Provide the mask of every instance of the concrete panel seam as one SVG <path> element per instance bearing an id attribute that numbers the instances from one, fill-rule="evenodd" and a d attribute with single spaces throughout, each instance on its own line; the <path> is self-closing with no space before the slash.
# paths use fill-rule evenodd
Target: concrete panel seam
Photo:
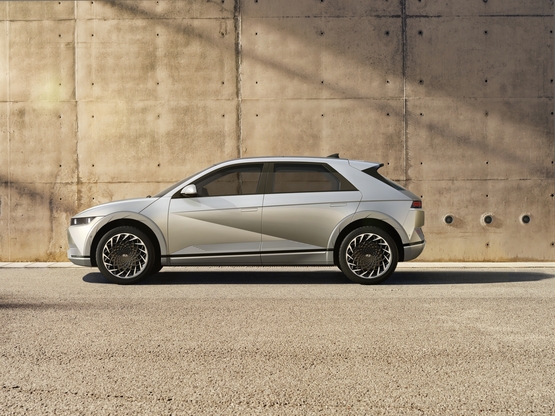
<path id="1" fill-rule="evenodd" d="M 80 121 L 79 116 L 79 101 L 78 84 L 79 74 L 78 70 L 79 66 L 78 61 L 78 29 L 79 25 L 78 23 L 77 0 L 74 2 L 74 17 L 75 21 L 74 30 L 74 95 L 76 103 L 76 108 L 74 128 L 75 142 L 76 185 L 76 204 L 79 209 L 82 205 L 81 176 L 80 168 L 79 135 L 79 125 Z"/>
<path id="2" fill-rule="evenodd" d="M 8 260 L 11 260 L 11 205 L 11 163 L 11 150 L 10 146 L 11 142 L 11 116 L 10 118 L 11 110 L 11 82 L 10 73 L 11 75 L 10 66 L 10 22 L 6 21 L 5 25 L 6 33 L 5 31 L 7 42 L 6 54 L 7 76 L 7 104 L 6 119 L 7 141 L 7 157 L 8 169 L 7 173 L 8 191 L 8 211 L 7 216 L 8 232 L 7 230 L 8 238 Z"/>
<path id="3" fill-rule="evenodd" d="M 407 134 L 408 127 L 407 118 L 407 96 L 406 92 L 407 88 L 407 56 L 408 52 L 407 41 L 407 28 L 406 5 L 406 0 L 403 0 L 401 5 L 402 9 L 401 27 L 402 57 L 402 66 L 403 88 L 403 160 L 403 171 L 404 175 L 403 179 L 406 181 L 410 180 L 408 176 L 408 171 L 410 167 L 408 165 L 408 157 Z"/>
<path id="4" fill-rule="evenodd" d="M 297 15 L 287 15 L 278 17 L 274 16 L 263 16 L 249 17 L 252 19 L 262 20 L 269 19 L 269 20 L 282 19 L 345 19 L 347 20 L 355 18 L 370 19 L 397 19 L 402 18 L 402 15 L 370 15 L 361 17 L 357 16 L 344 16 L 336 15 L 338 16 L 318 15 L 311 16 Z"/>
<path id="5" fill-rule="evenodd" d="M 235 41 L 235 50 L 236 72 L 236 79 L 237 119 L 237 141 L 238 157 L 243 157 L 242 128 L 242 49 L 241 32 L 242 28 L 241 7 L 241 0 L 235 0 L 234 11 Z"/>
<path id="6" fill-rule="evenodd" d="M 536 17 L 544 18 L 547 17 L 551 17 L 554 15 L 548 14 L 544 15 L 536 14 L 532 14 L 526 15 L 528 14 L 516 15 L 504 15 L 486 14 L 481 15 L 407 15 L 406 18 L 409 19 L 415 18 L 422 19 L 428 19 L 449 18 L 447 19 L 456 18 L 484 18 L 482 17 L 489 18 L 509 18 Z"/>

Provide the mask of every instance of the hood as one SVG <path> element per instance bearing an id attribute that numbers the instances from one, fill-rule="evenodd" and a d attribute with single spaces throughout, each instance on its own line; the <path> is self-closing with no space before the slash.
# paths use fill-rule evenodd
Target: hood
<path id="1" fill-rule="evenodd" d="M 129 199 L 101 204 L 83 211 L 73 217 L 100 217 L 124 211 L 138 213 L 159 199 L 157 198 L 137 198 L 135 199 Z"/>

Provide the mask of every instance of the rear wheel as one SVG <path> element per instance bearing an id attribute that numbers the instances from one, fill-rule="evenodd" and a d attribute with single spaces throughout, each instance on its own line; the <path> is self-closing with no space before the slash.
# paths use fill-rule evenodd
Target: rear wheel
<path id="1" fill-rule="evenodd" d="M 133 227 L 125 226 L 121 226 L 113 229 L 107 232 L 101 239 L 97 247 L 96 254 L 96 259 L 99 270 L 109 281 L 119 284 L 129 284 L 136 283 L 152 273 L 153 269 L 157 263 L 154 247 L 149 238 L 141 231 Z"/>
<path id="2" fill-rule="evenodd" d="M 394 240 L 390 235 L 379 227 L 371 226 L 364 226 L 354 230 L 345 237 L 340 246 L 339 261 L 339 266 L 342 271 L 351 281 L 362 284 L 375 284 L 380 283 L 387 279 L 394 271 L 398 262 L 398 250 Z"/>

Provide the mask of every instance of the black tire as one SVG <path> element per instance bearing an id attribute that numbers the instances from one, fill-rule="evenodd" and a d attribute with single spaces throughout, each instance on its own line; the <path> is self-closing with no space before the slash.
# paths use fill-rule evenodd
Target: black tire
<path id="1" fill-rule="evenodd" d="M 138 282 L 151 274 L 158 263 L 154 247 L 148 236 L 138 229 L 130 226 L 120 226 L 109 231 L 100 239 L 96 252 L 96 259 L 97 265 L 101 273 L 109 280 L 114 283 L 121 284 L 132 284 Z"/>
<path id="2" fill-rule="evenodd" d="M 399 256 L 397 246 L 393 238 L 381 228 L 373 226 L 364 226 L 356 229 L 349 233 L 343 240 L 340 247 L 339 256 L 339 268 L 351 281 L 362 284 L 377 284 L 383 282 L 394 272 L 397 265 Z"/>
<path id="3" fill-rule="evenodd" d="M 158 273 L 163 267 L 158 258 L 157 261 L 153 266 L 151 272 L 150 271 L 149 275 L 154 275 Z"/>

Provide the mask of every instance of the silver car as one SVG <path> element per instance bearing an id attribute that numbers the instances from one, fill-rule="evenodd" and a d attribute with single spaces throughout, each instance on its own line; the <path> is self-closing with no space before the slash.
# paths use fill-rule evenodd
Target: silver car
<path id="1" fill-rule="evenodd" d="M 156 273 L 164 266 L 212 266 L 216 265 L 253 266 L 338 266 L 351 281 L 363 284 L 375 284 L 383 281 L 393 273 L 399 261 L 409 261 L 419 256 L 425 245 L 423 232 L 424 214 L 420 198 L 404 188 L 380 175 L 377 170 L 384 165 L 364 161 L 341 159 L 337 154 L 327 157 L 262 157 L 231 160 L 213 166 L 187 178 L 154 196 L 107 203 L 90 208 L 73 217 L 68 232 L 69 245 L 68 258 L 77 265 L 98 267 L 107 280 L 120 284 L 131 284 Z"/>

